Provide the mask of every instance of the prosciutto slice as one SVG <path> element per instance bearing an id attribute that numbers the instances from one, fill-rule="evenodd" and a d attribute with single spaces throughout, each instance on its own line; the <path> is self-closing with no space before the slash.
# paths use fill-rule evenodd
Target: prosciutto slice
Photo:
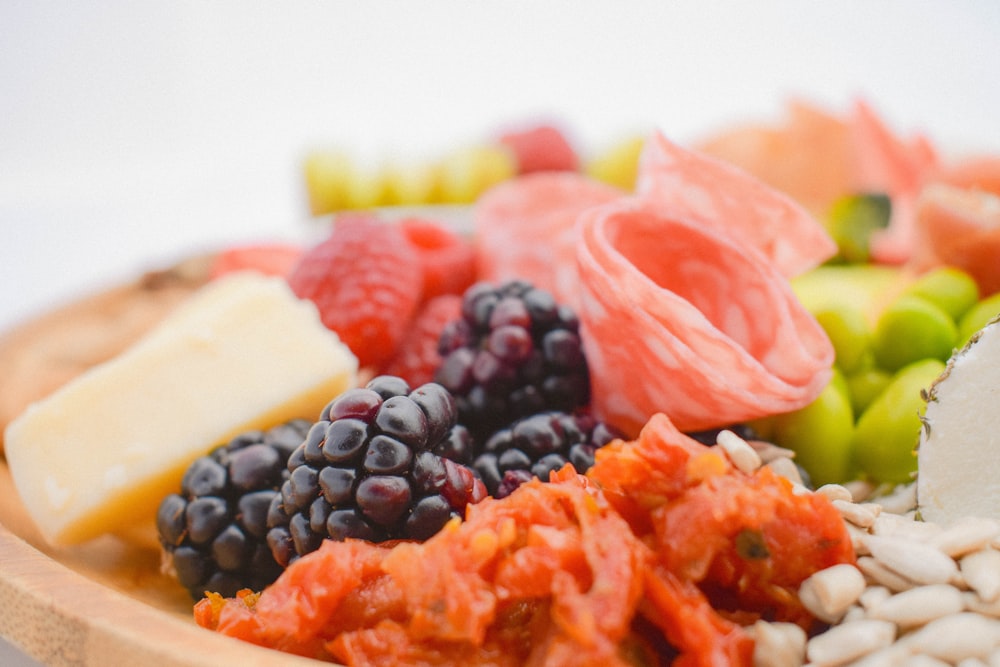
<path id="1" fill-rule="evenodd" d="M 528 280 L 536 286 L 550 291 L 559 302 L 578 307 L 578 279 L 576 265 L 576 240 L 574 227 L 578 215 L 589 208 L 614 201 L 624 196 L 623 192 L 579 173 L 569 172 L 539 172 L 512 180 L 491 189 L 478 200 L 474 213 L 477 255 L 477 271 L 480 279 L 497 283 L 516 278 Z"/>
<path id="2" fill-rule="evenodd" d="M 578 251 L 582 334 L 591 369 L 594 413 L 628 433 L 636 433 L 654 413 L 665 412 L 680 430 L 690 431 L 723 426 L 800 408 L 815 398 L 830 379 L 834 352 L 824 331 L 798 301 L 778 266 L 766 254 L 735 239 L 719 227 L 643 201 L 625 200 L 586 211 L 580 218 Z"/>
<path id="3" fill-rule="evenodd" d="M 591 373 L 593 409 L 598 415 L 633 437 L 656 412 L 665 412 L 680 429 L 689 431 L 724 426 L 803 407 L 816 397 L 830 379 L 834 351 L 825 333 L 794 296 L 787 279 L 819 264 L 835 252 L 835 245 L 818 221 L 792 200 L 733 166 L 676 146 L 657 133 L 648 139 L 640 165 L 637 194 L 628 195 L 577 173 L 538 173 L 499 185 L 478 200 L 475 217 L 479 277 L 495 282 L 521 277 L 547 290 L 578 312 Z"/>
<path id="4" fill-rule="evenodd" d="M 745 247 L 753 247 L 764 253 L 784 277 L 792 277 L 817 266 L 834 255 L 837 249 L 835 243 L 820 223 L 800 205 L 789 197 L 736 167 L 706 155 L 681 148 L 657 132 L 649 138 L 642 154 L 636 188 L 638 197 L 661 207 L 673 215 L 724 233 Z"/>

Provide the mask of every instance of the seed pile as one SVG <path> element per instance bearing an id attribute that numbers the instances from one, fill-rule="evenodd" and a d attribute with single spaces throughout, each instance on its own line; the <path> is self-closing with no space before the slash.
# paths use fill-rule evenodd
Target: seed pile
<path id="1" fill-rule="evenodd" d="M 828 629 L 809 638 L 797 624 L 758 622 L 750 629 L 756 640 L 754 664 L 771 667 L 841 667 L 938 666 L 981 667 L 1000 665 L 1000 522 L 984 518 L 968 518 L 946 526 L 915 519 L 906 495 L 912 488 L 880 502 L 855 502 L 851 489 L 838 485 L 827 485 L 819 488 L 839 510 L 852 537 L 858 565 L 840 564 L 815 573 L 803 582 L 798 592 L 805 607 L 819 619 L 829 624 Z M 737 456 L 747 465 L 746 451 L 732 432 L 723 432 L 718 439 L 735 463 Z M 789 472 L 789 478 L 796 482 L 795 470 L 779 455 L 764 464 Z"/>

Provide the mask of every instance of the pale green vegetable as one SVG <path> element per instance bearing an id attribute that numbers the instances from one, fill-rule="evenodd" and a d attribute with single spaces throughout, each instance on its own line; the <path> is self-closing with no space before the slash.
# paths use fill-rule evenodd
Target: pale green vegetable
<path id="1" fill-rule="evenodd" d="M 973 277 L 963 270 L 953 267 L 941 267 L 923 274 L 905 288 L 903 293 L 921 297 L 938 306 L 957 322 L 979 299 L 978 285 Z"/>
<path id="2" fill-rule="evenodd" d="M 872 341 L 872 349 L 876 363 L 889 371 L 896 371 L 911 363 L 924 359 L 935 359 L 943 362 L 950 357 L 958 341 L 958 331 L 954 320 L 938 306 L 923 298 L 908 294 L 898 297 L 883 311 L 876 324 Z"/>
<path id="3" fill-rule="evenodd" d="M 972 335 L 983 327 L 1000 313 L 1000 291 L 979 301 L 966 312 L 959 321 L 958 330 L 959 341 L 964 346 Z"/>
<path id="4" fill-rule="evenodd" d="M 824 309 L 840 307 L 854 308 L 869 316 L 877 312 L 897 288 L 901 280 L 900 268 L 890 266 L 867 264 L 854 264 L 850 265 L 824 265 L 793 278 L 791 282 L 793 290 L 805 308 L 812 313 L 817 313 Z"/>
<path id="5" fill-rule="evenodd" d="M 813 315 L 827 334 L 835 351 L 835 362 L 837 367 L 846 374 L 850 374 L 861 366 L 870 347 L 872 332 L 867 320 L 863 313 L 857 308 L 845 306 L 831 306 L 819 310 Z"/>
<path id="6" fill-rule="evenodd" d="M 796 462 L 806 470 L 815 485 L 843 482 L 851 476 L 852 455 L 851 449 L 854 427 L 854 414 L 844 390 L 834 381 L 827 385 L 817 398 L 804 408 L 774 417 L 768 424 L 769 435 L 776 444 L 794 451 Z"/>
<path id="7" fill-rule="evenodd" d="M 875 367 L 866 367 L 846 377 L 846 383 L 852 407 L 856 415 L 861 415 L 891 382 L 893 375 L 883 369 Z"/>
<path id="8" fill-rule="evenodd" d="M 854 457 L 861 472 L 877 482 L 894 483 L 909 483 L 917 469 L 916 448 L 921 428 L 920 417 L 925 406 L 922 394 L 945 369 L 945 363 L 936 359 L 924 359 L 901 369 L 857 421 L 853 439 Z"/>
<path id="9" fill-rule="evenodd" d="M 827 221 L 827 228 L 838 247 L 837 260 L 849 263 L 866 263 L 870 258 L 870 241 L 873 233 L 888 226 L 891 214 L 891 200 L 887 195 L 880 193 L 847 195 L 835 202 L 830 211 Z"/>

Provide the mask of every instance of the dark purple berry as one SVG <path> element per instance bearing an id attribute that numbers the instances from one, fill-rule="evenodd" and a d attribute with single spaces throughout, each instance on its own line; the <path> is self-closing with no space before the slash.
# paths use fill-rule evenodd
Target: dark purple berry
<path id="1" fill-rule="evenodd" d="M 343 540 L 348 538 L 361 539 L 372 541 L 376 539 L 377 535 L 368 522 L 358 514 L 357 510 L 353 509 L 332 510 L 328 517 L 326 531 L 330 539 Z"/>
<path id="2" fill-rule="evenodd" d="M 419 405 L 407 396 L 394 396 L 385 400 L 376 413 L 374 423 L 380 433 L 394 437 L 407 445 L 417 449 L 421 449 L 426 446 L 428 437 L 428 428 L 426 415 Z"/>
<path id="3" fill-rule="evenodd" d="M 313 428 L 318 432 L 325 435 L 320 442 L 322 452 L 326 462 L 336 464 L 355 462 L 363 450 L 368 437 L 368 423 L 358 418 L 342 418 L 328 423 L 318 422 Z M 324 461 L 306 458 L 306 462 L 315 465 L 322 465 Z"/>
<path id="4" fill-rule="evenodd" d="M 236 452 L 230 457 L 229 472 L 230 483 L 237 489 L 245 492 L 272 486 L 279 480 L 288 458 L 282 458 L 281 452 L 270 446 L 263 444 L 252 444 Z"/>
<path id="5" fill-rule="evenodd" d="M 374 475 L 385 474 L 403 474 L 410 468 L 414 453 L 409 445 L 386 435 L 378 435 L 371 439 L 366 450 L 363 465 L 365 471 Z"/>
<path id="6" fill-rule="evenodd" d="M 358 485 L 356 492 L 356 502 L 363 515 L 375 523 L 381 525 L 386 526 L 394 524 L 409 508 L 412 495 L 409 482 L 404 477 L 387 475 L 373 475 L 362 480 Z"/>
<path id="7" fill-rule="evenodd" d="M 373 417 L 382 403 L 383 399 L 377 392 L 371 389 L 355 389 L 344 393 L 332 401 L 323 411 L 320 419 L 332 421 L 347 418 L 356 418 L 367 422 Z"/>
<path id="8" fill-rule="evenodd" d="M 224 494 L 228 480 L 228 474 L 224 465 L 212 457 L 201 457 L 192 463 L 184 474 L 181 484 L 181 493 L 188 497 Z"/>
<path id="9" fill-rule="evenodd" d="M 551 294 L 524 281 L 516 280 L 496 286 L 481 282 L 473 285 L 463 295 L 461 320 L 448 326 L 438 341 L 442 359 L 434 379 L 454 395 L 459 423 L 467 427 L 476 439 L 483 440 L 491 433 L 522 417 L 547 410 L 573 411 L 588 405 L 590 398 L 589 372 L 579 334 L 579 322 L 572 310 L 557 303 Z"/>
<path id="10" fill-rule="evenodd" d="M 602 422 L 597 422 L 587 412 L 571 413 L 549 411 L 528 416 L 494 432 L 484 444 L 474 462 L 473 467 L 491 494 L 499 498 L 506 496 L 527 480 L 534 478 L 547 482 L 551 473 L 569 464 L 579 473 L 585 473 L 593 464 L 596 450 L 618 436 L 617 431 Z"/>
<path id="11" fill-rule="evenodd" d="M 271 539 L 268 523 L 275 506 L 282 508 L 280 488 L 287 485 L 291 490 L 290 473 L 287 464 L 292 452 L 302 447 L 311 425 L 303 420 L 294 420 L 265 431 L 250 431 L 236 436 L 225 445 L 194 461 L 184 473 L 179 493 L 169 495 L 162 500 L 158 509 L 156 525 L 160 541 L 179 581 L 196 600 L 209 590 L 231 598 L 242 587 L 260 591 L 276 579 L 282 568 L 272 556 Z"/>
<path id="12" fill-rule="evenodd" d="M 289 456 L 289 478 L 268 510 L 268 540 L 276 562 L 285 565 L 318 547 L 322 540 L 355 538 L 376 541 L 403 539 L 425 539 L 439 530 L 450 518 L 463 516 L 466 505 L 486 497 L 486 489 L 470 468 L 445 458 L 452 454 L 470 461 L 474 447 L 467 429 L 456 425 L 458 410 L 453 396 L 437 382 L 411 389 L 404 380 L 391 376 L 377 376 L 363 388 L 349 390 L 329 404 L 301 447 L 312 446 L 312 433 L 322 434 L 315 446 L 322 454 L 321 459 L 297 452 Z"/>
<path id="13" fill-rule="evenodd" d="M 318 479 L 323 496 L 327 502 L 332 506 L 344 504 L 350 501 L 357 478 L 357 471 L 352 468 L 346 468 L 327 466 L 320 471 Z"/>

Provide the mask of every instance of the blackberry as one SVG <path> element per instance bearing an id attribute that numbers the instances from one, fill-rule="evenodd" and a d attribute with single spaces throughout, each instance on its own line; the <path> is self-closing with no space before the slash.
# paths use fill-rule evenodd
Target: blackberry
<path id="1" fill-rule="evenodd" d="M 477 502 L 486 496 L 486 489 L 471 469 L 445 456 L 452 451 L 469 458 L 465 428 L 457 426 L 454 399 L 442 386 L 431 382 L 412 390 L 404 380 L 394 376 L 378 376 L 362 388 L 347 390 L 326 407 L 288 463 L 289 477 L 269 507 L 267 539 L 275 559 L 283 566 L 318 548 L 324 539 L 358 538 L 376 542 L 399 539 L 424 540 L 438 531 L 450 518 L 463 515 L 467 504 Z"/>
<path id="2" fill-rule="evenodd" d="M 579 320 L 570 307 L 558 304 L 551 294 L 525 281 L 513 280 L 498 286 L 478 282 L 463 293 L 461 318 L 447 324 L 438 343 L 442 359 L 434 378 L 455 396 L 459 423 L 466 425 L 477 439 L 485 439 L 489 434 L 519 418 L 547 410 L 572 411 L 590 402 L 589 373 L 579 334 Z"/>
<path id="3" fill-rule="evenodd" d="M 616 430 L 586 413 L 573 414 L 557 411 L 548 411 L 520 419 L 507 428 L 499 429 L 487 440 L 473 465 L 492 496 L 499 498 L 508 495 L 522 483 L 535 477 L 548 482 L 550 472 L 560 469 L 570 462 L 578 473 L 584 473 L 593 465 L 596 450 L 621 435 Z"/>
<path id="4" fill-rule="evenodd" d="M 231 598 L 239 589 L 248 588 L 258 591 L 275 580 L 283 568 L 272 557 L 267 541 L 267 516 L 270 505 L 288 475 L 287 462 L 290 455 L 303 441 L 310 425 L 309 420 L 293 420 L 264 431 L 252 431 L 241 434 L 190 464 L 182 479 L 180 493 L 168 495 L 160 504 L 156 521 L 159 540 L 169 558 L 178 579 L 194 599 L 200 599 L 207 590 Z"/>

